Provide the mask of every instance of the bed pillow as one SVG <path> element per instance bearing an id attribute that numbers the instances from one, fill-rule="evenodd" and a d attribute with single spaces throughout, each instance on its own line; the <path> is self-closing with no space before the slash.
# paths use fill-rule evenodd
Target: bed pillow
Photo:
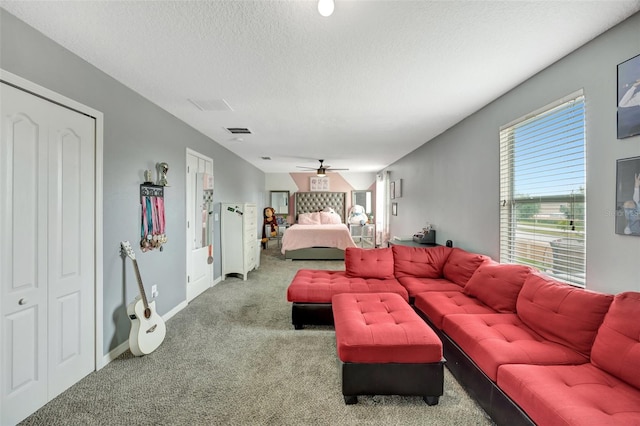
<path id="1" fill-rule="evenodd" d="M 320 214 L 317 212 L 314 212 L 310 213 L 302 213 L 298 215 L 298 224 L 303 225 L 320 225 L 321 223 L 320 218 Z"/>
<path id="2" fill-rule="evenodd" d="M 338 224 L 342 223 L 340 217 L 337 213 L 333 212 L 327 212 L 323 211 L 319 213 L 320 215 L 320 220 L 321 224 Z"/>
<path id="3" fill-rule="evenodd" d="M 384 279 L 394 279 L 394 260 L 392 248 L 385 248 L 367 249 L 351 247 L 345 248 L 345 264 L 346 276 L 350 277 Z"/>

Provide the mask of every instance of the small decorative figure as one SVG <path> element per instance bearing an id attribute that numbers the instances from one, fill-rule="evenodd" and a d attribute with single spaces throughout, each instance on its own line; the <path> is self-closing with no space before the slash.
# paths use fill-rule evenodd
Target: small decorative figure
<path id="1" fill-rule="evenodd" d="M 262 237 L 261 241 L 263 250 L 267 248 L 267 243 L 269 236 L 273 237 L 277 236 L 278 232 L 278 227 L 275 209 L 272 207 L 266 207 L 263 212 L 264 221 L 263 226 L 263 230 Z M 270 230 L 269 235 L 268 236 L 266 230 L 268 225 Z"/>
<path id="2" fill-rule="evenodd" d="M 161 162 L 156 165 L 159 177 L 158 182 L 157 184 L 161 186 L 168 186 L 167 176 L 166 176 L 169 169 L 169 165 L 165 162 Z"/>

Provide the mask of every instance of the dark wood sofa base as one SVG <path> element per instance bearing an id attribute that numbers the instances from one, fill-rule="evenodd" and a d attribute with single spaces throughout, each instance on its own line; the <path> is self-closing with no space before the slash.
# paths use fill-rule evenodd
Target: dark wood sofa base
<path id="1" fill-rule="evenodd" d="M 497 425 L 520 426 L 535 426 L 535 424 L 522 409 L 503 392 L 475 363 L 447 334 L 436 328 L 424 314 L 414 307 L 416 311 L 436 333 L 443 343 L 443 352 L 447 362 L 447 367 L 452 374 L 460 384 L 470 395 L 487 413 Z"/>
<path id="2" fill-rule="evenodd" d="M 334 323 L 332 308 L 330 303 L 304 303 L 294 302 L 292 305 L 292 323 L 296 330 L 302 329 L 304 325 L 333 325 Z"/>
<path id="3" fill-rule="evenodd" d="M 346 404 L 356 404 L 358 395 L 389 395 L 422 396 L 424 401 L 430 406 L 438 404 L 439 397 L 443 395 L 444 367 L 445 359 L 439 362 L 418 364 L 408 363 L 369 364 L 359 363 L 346 363 L 339 360 L 342 379 L 342 392 Z"/>

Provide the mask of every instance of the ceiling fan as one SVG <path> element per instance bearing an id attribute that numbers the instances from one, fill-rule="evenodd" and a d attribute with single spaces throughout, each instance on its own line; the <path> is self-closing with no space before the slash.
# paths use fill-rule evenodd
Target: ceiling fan
<path id="1" fill-rule="evenodd" d="M 318 178 L 319 177 L 324 177 L 328 171 L 348 170 L 350 169 L 340 168 L 331 168 L 331 166 L 327 165 L 325 166 L 323 163 L 324 159 L 319 159 L 320 165 L 317 169 L 313 167 L 298 166 L 296 167 L 301 168 L 309 170 L 316 170 Z"/>

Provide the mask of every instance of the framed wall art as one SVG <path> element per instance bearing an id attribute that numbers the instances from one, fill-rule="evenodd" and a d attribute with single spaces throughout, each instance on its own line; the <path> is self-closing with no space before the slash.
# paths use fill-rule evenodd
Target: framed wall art
<path id="1" fill-rule="evenodd" d="M 402 179 L 399 179 L 394 182 L 394 198 L 401 198 L 402 196 Z"/>
<path id="2" fill-rule="evenodd" d="M 310 177 L 310 191 L 314 192 L 321 191 L 329 191 L 330 189 L 329 181 L 329 177 L 323 177 L 314 176 Z"/>
<path id="3" fill-rule="evenodd" d="M 640 54 L 616 66 L 617 68 L 617 138 L 620 139 L 640 135 Z"/>
<path id="4" fill-rule="evenodd" d="M 632 157 L 634 158 L 621 159 L 617 160 L 616 175 L 616 206 L 615 215 L 616 221 L 615 226 L 617 234 L 640 236 L 640 157 Z"/>
<path id="5" fill-rule="evenodd" d="M 395 202 L 393 203 L 392 204 L 392 214 L 393 216 L 397 216 L 397 203 Z"/>

